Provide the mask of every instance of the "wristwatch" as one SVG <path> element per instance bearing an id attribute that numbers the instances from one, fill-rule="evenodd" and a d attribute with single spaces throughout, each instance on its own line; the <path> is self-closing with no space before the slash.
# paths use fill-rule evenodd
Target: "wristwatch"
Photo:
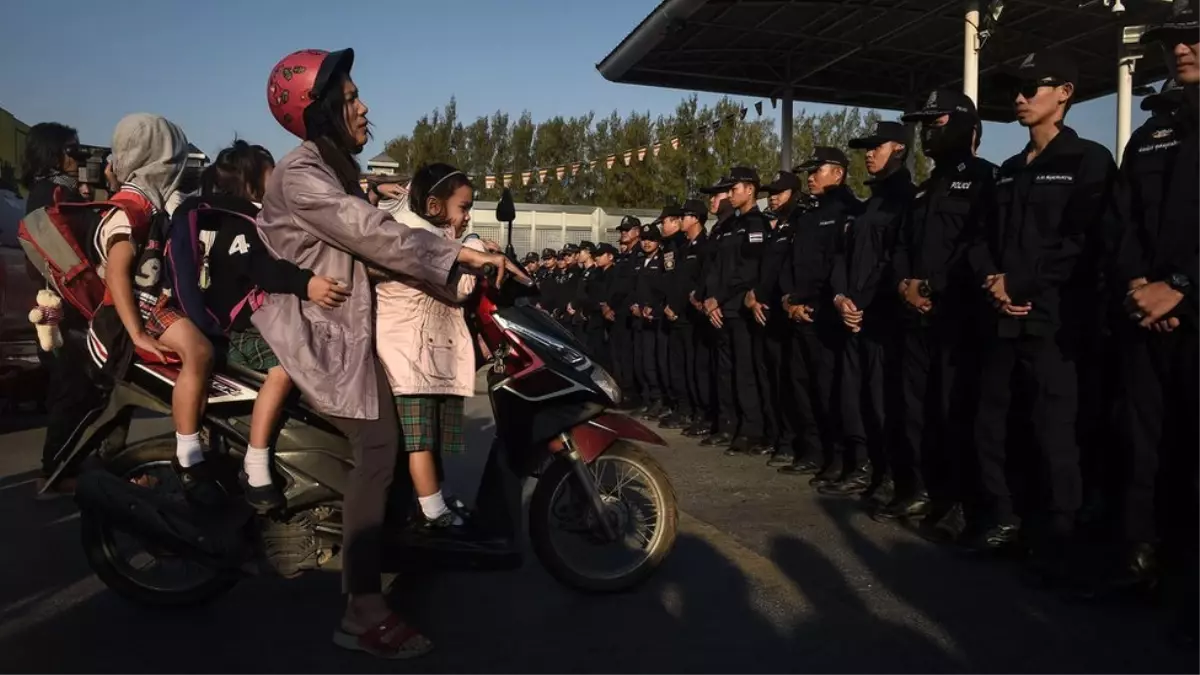
<path id="1" fill-rule="evenodd" d="M 932 296 L 932 290 L 927 280 L 921 280 L 918 285 L 918 293 L 920 297 L 927 299 Z"/>
<path id="2" fill-rule="evenodd" d="M 1195 289 L 1190 279 L 1185 275 L 1177 272 L 1169 275 L 1165 280 L 1168 285 L 1185 296 L 1190 296 Z"/>

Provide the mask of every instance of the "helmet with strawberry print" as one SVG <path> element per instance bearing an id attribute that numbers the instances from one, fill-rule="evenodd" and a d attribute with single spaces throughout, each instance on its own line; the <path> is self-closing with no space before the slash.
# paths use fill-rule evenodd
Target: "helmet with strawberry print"
<path id="1" fill-rule="evenodd" d="M 304 119 L 304 111 L 310 103 L 320 97 L 339 73 L 348 73 L 353 65 L 354 53 L 351 48 L 332 52 L 317 50 L 300 50 L 285 57 L 274 66 L 268 79 L 267 90 L 268 105 L 274 118 L 288 131 L 303 140 L 307 140 Z"/>

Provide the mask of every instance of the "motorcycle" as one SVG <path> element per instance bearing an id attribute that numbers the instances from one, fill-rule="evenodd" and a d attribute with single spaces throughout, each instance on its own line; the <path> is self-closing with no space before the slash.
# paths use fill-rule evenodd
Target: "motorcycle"
<path id="1" fill-rule="evenodd" d="M 621 393 L 612 377 L 589 359 L 570 333 L 527 302 L 537 291 L 512 280 L 498 287 L 483 278 L 468 317 L 485 362 L 495 432 L 468 527 L 441 532 L 424 527 L 403 461 L 394 480 L 384 538 L 384 572 L 396 573 L 426 568 L 504 570 L 522 565 L 522 486 L 527 477 L 537 481 L 527 505 L 528 534 L 535 557 L 556 580 L 573 589 L 592 593 L 626 591 L 647 579 L 670 553 L 676 537 L 677 507 L 672 484 L 658 461 L 633 442 L 666 445 L 660 437 L 636 421 L 607 411 L 620 403 Z M 228 364 L 213 375 L 203 427 L 208 437 L 208 461 L 217 462 L 229 503 L 217 509 L 191 506 L 172 467 L 175 449 L 174 435 L 126 443 L 130 421 L 138 410 L 167 414 L 176 367 L 137 361 L 63 458 L 51 483 L 65 467 L 86 458 L 100 467 L 80 474 L 76 493 L 81 515 L 82 543 L 90 566 L 109 588 L 131 601 L 156 606 L 184 606 L 212 601 L 245 577 L 269 572 L 289 578 L 310 570 L 341 570 L 341 503 L 353 464 L 351 448 L 336 428 L 300 401 L 289 402 L 279 428 L 273 457 L 288 506 L 281 513 L 257 514 L 241 499 L 238 473 L 247 442 L 251 409 L 264 375 Z M 93 334 L 87 345 L 98 364 L 108 355 Z"/>

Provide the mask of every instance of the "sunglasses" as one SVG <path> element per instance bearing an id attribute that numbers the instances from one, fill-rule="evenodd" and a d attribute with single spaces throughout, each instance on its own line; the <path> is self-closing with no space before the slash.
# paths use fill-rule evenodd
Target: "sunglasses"
<path id="1" fill-rule="evenodd" d="M 1045 78 L 1041 80 L 1029 82 L 1023 82 L 1015 85 L 1010 89 L 1013 100 L 1019 95 L 1027 100 L 1035 98 L 1043 87 L 1056 87 L 1066 84 L 1064 81 L 1053 78 Z"/>

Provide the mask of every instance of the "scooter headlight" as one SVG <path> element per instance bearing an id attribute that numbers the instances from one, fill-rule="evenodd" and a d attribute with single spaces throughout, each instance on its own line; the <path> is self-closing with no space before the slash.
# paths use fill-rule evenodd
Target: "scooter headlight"
<path id="1" fill-rule="evenodd" d="M 512 321 L 507 320 L 497 314 L 493 318 L 499 327 L 548 350 L 568 365 L 580 371 L 584 370 L 591 365 L 590 360 L 580 352 L 556 339 L 541 332 Z"/>
<path id="2" fill-rule="evenodd" d="M 613 377 L 604 369 L 597 364 L 592 368 L 591 377 L 595 385 L 601 389 L 611 400 L 613 405 L 620 405 L 622 398 L 622 394 L 620 388 Z"/>

